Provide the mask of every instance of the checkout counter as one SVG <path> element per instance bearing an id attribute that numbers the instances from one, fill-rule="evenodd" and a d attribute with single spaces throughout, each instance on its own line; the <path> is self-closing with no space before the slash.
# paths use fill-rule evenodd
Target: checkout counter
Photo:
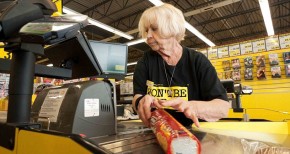
<path id="1" fill-rule="evenodd" d="M 83 16 L 77 17 L 46 17 L 56 9 L 50 1 L 28 1 L 13 1 L 1 2 L 0 31 L 0 40 L 6 43 L 5 50 L 13 53 L 13 60 L 1 60 L 1 71 L 7 72 L 11 74 L 9 90 L 9 103 L 7 121 L 0 123 L 0 154 L 43 153 L 68 153 L 72 154 L 101 153 L 146 153 L 159 154 L 163 152 L 151 130 L 143 125 L 140 120 L 126 121 L 116 121 L 116 100 L 114 84 L 106 81 L 89 81 L 78 83 L 74 83 L 46 89 L 40 93 L 31 108 L 31 100 L 33 80 L 34 75 L 69 79 L 102 75 L 102 70 L 84 34 L 80 33 L 80 29 L 87 25 L 87 18 Z M 201 141 L 202 154 L 223 153 L 278 153 L 289 152 L 290 143 L 289 134 L 290 122 L 218 122 L 214 123 L 206 122 L 201 124 L 201 128 L 187 128 Z M 35 65 L 35 55 L 45 55 L 52 61 L 60 64 L 52 68 Z M 55 50 L 59 51 L 58 55 L 48 53 Z M 24 18 L 28 14 L 38 14 L 29 18 Z M 61 26 L 56 29 L 52 27 Z M 43 47 L 49 45 L 48 49 Z M 21 12 L 14 10 L 23 10 Z M 11 20 L 11 16 L 15 17 Z"/>

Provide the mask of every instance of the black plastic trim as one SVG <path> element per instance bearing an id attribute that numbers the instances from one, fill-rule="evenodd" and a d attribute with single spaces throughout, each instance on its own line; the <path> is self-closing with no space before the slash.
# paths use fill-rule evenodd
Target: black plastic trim
<path id="1" fill-rule="evenodd" d="M 0 146 L 10 150 L 14 150 L 15 142 L 15 133 L 16 127 L 14 126 L 9 125 L 5 123 L 0 123 Z"/>

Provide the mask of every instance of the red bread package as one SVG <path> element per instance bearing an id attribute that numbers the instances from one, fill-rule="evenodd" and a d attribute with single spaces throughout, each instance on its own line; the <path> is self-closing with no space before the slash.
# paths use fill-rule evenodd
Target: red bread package
<path id="1" fill-rule="evenodd" d="M 156 136 L 157 139 L 163 150 L 168 154 L 200 154 L 201 152 L 201 148 L 199 140 L 190 132 L 173 117 L 167 112 L 165 110 L 161 109 L 156 109 L 158 110 L 153 111 L 151 116 L 150 123 L 151 128 Z"/>

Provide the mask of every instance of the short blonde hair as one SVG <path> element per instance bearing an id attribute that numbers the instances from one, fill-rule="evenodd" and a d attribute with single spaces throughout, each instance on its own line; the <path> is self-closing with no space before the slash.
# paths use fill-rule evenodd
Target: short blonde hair
<path id="1" fill-rule="evenodd" d="M 164 38 L 175 37 L 175 39 L 179 42 L 184 39 L 185 33 L 185 20 L 182 12 L 181 11 L 170 4 L 164 4 L 160 6 L 155 6 L 148 9 L 144 11 L 140 19 L 138 29 L 139 27 L 139 32 L 142 37 L 142 38 L 146 38 L 147 34 L 146 30 L 153 24 L 158 26 L 159 35 Z"/>

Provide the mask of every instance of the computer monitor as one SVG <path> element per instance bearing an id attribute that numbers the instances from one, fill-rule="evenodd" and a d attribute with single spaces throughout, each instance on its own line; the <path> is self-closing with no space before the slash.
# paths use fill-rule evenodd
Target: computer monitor
<path id="1" fill-rule="evenodd" d="M 96 41 L 92 40 L 89 40 L 90 45 L 93 51 L 93 53 L 98 61 L 102 69 L 103 73 L 103 74 L 98 76 L 98 77 L 111 78 L 120 79 L 124 78 L 127 72 L 127 66 L 128 50 L 128 46 L 125 44 L 113 43 Z"/>

